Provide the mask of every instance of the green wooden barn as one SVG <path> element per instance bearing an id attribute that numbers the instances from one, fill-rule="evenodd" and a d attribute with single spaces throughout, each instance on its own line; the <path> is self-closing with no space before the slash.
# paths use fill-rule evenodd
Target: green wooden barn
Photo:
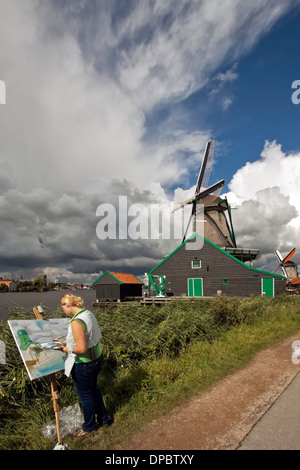
<path id="1" fill-rule="evenodd" d="M 195 233 L 185 241 L 148 273 L 149 282 L 148 289 L 150 296 L 172 296 L 209 297 L 223 294 L 229 296 L 240 296 L 263 295 L 273 297 L 286 292 L 286 277 L 281 275 L 268 272 L 253 268 L 204 237 Z"/>

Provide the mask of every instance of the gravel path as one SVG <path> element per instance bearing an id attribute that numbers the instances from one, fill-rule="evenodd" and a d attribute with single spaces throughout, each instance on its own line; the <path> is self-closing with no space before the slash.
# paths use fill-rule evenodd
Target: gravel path
<path id="1" fill-rule="evenodd" d="M 292 351 L 291 346 L 294 340 L 300 340 L 300 333 L 291 337 L 273 347 L 258 354 L 247 367 L 229 376 L 208 390 L 195 397 L 186 405 L 176 408 L 166 416 L 155 420 L 151 423 L 140 433 L 124 444 L 119 450 L 218 450 L 225 449 L 232 450 L 237 449 L 244 438 L 291 382 L 300 370 L 300 365 L 294 365 L 291 359 Z"/>

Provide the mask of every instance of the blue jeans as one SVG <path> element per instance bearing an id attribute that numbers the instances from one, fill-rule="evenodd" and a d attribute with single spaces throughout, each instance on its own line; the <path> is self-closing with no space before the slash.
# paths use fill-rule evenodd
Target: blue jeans
<path id="1" fill-rule="evenodd" d="M 84 422 L 82 426 L 83 431 L 87 432 L 91 432 L 95 430 L 100 426 L 106 425 L 110 420 L 107 413 L 100 390 L 97 387 L 97 378 L 101 368 L 103 359 L 102 354 L 99 358 L 90 362 L 74 364 L 71 373 L 75 388 L 80 400 L 84 418 Z"/>

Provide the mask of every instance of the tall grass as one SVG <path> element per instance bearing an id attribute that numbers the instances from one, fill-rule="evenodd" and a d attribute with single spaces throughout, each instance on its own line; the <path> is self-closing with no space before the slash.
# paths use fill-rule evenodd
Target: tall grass
<path id="1" fill-rule="evenodd" d="M 243 366 L 260 350 L 267 347 L 300 330 L 300 297 L 281 296 L 273 299 L 260 297 L 244 298 L 229 298 L 225 297 L 195 301 L 177 300 L 162 306 L 143 307 L 136 303 L 103 310 L 94 310 L 103 335 L 104 366 L 99 378 L 99 382 L 109 413 L 114 416 L 114 425 L 106 430 L 101 430 L 86 439 L 65 438 L 71 448 L 93 448 L 112 449 L 137 430 L 149 420 L 166 412 L 178 404 Z M 43 437 L 40 428 L 53 418 L 49 377 L 30 382 L 7 324 L 3 322 L 1 326 L 0 339 L 6 343 L 6 365 L 0 365 L 0 409 L 3 433 L 0 439 L 0 449 L 51 449 L 55 444 Z M 59 372 L 57 376 L 61 407 L 77 403 L 77 397 L 71 380 Z M 14 317 L 32 318 L 32 312 L 14 312 Z"/>

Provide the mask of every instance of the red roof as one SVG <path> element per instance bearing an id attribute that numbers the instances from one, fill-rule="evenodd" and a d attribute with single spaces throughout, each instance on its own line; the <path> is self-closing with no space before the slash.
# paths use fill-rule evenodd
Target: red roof
<path id="1" fill-rule="evenodd" d="M 300 277 L 297 277 L 293 279 L 290 281 L 291 286 L 292 285 L 297 285 L 299 284 L 300 286 Z"/>
<path id="2" fill-rule="evenodd" d="M 127 284 L 143 284 L 143 282 L 141 281 L 133 275 L 131 274 L 124 273 L 112 272 L 110 271 L 109 273 L 119 280 L 121 282 Z"/>

